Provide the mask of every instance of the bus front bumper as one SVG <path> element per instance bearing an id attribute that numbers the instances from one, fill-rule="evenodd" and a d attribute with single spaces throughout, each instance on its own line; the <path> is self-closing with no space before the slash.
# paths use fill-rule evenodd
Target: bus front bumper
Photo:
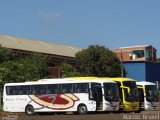
<path id="1" fill-rule="evenodd" d="M 119 102 L 107 102 L 105 103 L 104 104 L 103 111 L 119 111 Z"/>
<path id="2" fill-rule="evenodd" d="M 144 106 L 145 110 L 159 110 L 159 102 L 147 102 Z"/>
<path id="3" fill-rule="evenodd" d="M 123 105 L 123 111 L 139 111 L 139 102 L 128 102 L 124 104 Z"/>

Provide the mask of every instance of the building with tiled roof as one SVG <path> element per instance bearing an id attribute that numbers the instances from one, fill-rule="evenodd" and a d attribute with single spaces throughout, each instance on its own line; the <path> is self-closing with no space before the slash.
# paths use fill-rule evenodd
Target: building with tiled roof
<path id="1" fill-rule="evenodd" d="M 61 63 L 65 61 L 70 64 L 74 66 L 75 64 L 75 59 L 74 61 L 75 53 L 82 50 L 82 48 L 73 46 L 65 45 L 58 44 L 41 41 L 34 40 L 22 38 L 5 35 L 0 35 L 0 44 L 2 47 L 9 48 L 12 50 L 12 54 L 15 56 L 20 57 L 18 56 L 23 56 L 31 54 L 31 52 L 44 53 L 42 54 L 48 55 L 49 60 L 50 62 L 49 66 L 51 74 L 55 77 L 60 77 L 60 73 L 59 66 Z"/>
<path id="2" fill-rule="evenodd" d="M 124 62 L 137 61 L 145 61 L 156 62 L 156 51 L 157 51 L 153 46 L 149 45 L 139 45 L 135 46 L 121 47 L 114 50 L 114 51 L 117 55 L 119 57 L 120 61 Z"/>

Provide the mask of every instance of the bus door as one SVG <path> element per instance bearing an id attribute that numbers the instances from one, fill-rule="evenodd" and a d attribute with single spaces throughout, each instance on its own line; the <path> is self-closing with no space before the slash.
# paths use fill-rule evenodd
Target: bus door
<path id="1" fill-rule="evenodd" d="M 93 98 L 96 102 L 96 107 L 98 111 L 99 109 L 99 111 L 103 109 L 103 103 L 102 99 L 103 101 L 102 97 L 103 99 L 102 91 L 102 87 L 100 83 L 91 83 L 91 87 Z"/>
<path id="2" fill-rule="evenodd" d="M 142 110 L 144 110 L 144 92 L 143 87 L 138 85 L 137 87 L 138 89 L 139 102 L 141 103 L 139 103 L 141 111 Z"/>
<path id="3" fill-rule="evenodd" d="M 116 81 L 118 87 L 119 95 L 120 99 L 119 97 L 120 101 L 120 104 L 119 108 L 120 106 L 120 111 L 123 111 L 123 101 L 124 103 L 123 98 L 124 96 L 122 94 L 122 88 L 119 86 L 121 86 L 121 82 Z"/>

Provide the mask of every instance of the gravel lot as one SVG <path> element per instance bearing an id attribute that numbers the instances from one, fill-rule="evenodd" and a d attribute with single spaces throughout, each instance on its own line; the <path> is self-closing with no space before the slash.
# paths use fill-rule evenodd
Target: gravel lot
<path id="1" fill-rule="evenodd" d="M 138 120 L 136 119 L 141 120 L 160 120 L 160 111 L 145 111 L 141 113 L 115 113 L 117 114 L 109 113 L 102 113 L 82 115 L 75 115 L 71 114 L 63 115 L 41 115 L 37 114 L 33 116 L 28 116 L 24 114 L 10 113 L 1 114 L 1 115 L 0 119 L 3 120 Z"/>

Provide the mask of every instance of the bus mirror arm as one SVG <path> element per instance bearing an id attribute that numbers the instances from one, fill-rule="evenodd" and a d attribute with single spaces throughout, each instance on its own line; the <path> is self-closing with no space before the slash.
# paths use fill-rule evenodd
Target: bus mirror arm
<path id="1" fill-rule="evenodd" d="M 144 88 L 140 86 L 139 86 L 136 87 L 142 89 Z"/>
<path id="2" fill-rule="evenodd" d="M 127 92 L 130 93 L 130 88 L 129 87 L 121 86 L 120 87 L 120 88 L 125 89 L 127 89 Z"/>

